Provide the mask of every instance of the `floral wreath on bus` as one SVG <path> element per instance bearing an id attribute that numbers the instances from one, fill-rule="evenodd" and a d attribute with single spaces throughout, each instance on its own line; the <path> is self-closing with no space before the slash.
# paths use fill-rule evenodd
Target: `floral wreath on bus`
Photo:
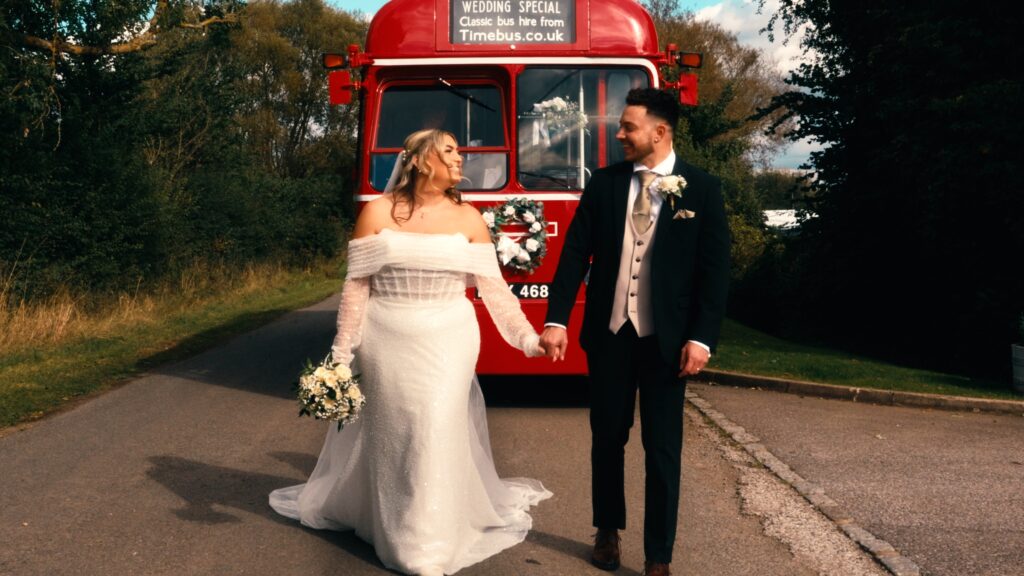
<path id="1" fill-rule="evenodd" d="M 503 265 L 517 271 L 531 273 L 538 267 L 546 254 L 547 236 L 546 230 L 547 224 L 543 216 L 543 205 L 525 198 L 513 198 L 504 203 L 481 210 L 482 215 L 487 225 L 499 259 Z M 518 240 L 503 231 L 503 227 L 508 224 L 522 224 L 527 230 Z"/>

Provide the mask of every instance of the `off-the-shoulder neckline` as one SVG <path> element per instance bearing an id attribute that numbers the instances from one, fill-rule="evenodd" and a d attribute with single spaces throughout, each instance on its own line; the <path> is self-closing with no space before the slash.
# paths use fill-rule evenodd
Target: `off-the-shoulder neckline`
<path id="1" fill-rule="evenodd" d="M 472 243 L 467 236 L 461 232 L 447 233 L 430 233 L 406 231 L 389 228 L 382 228 L 378 233 L 351 240 L 351 242 L 357 242 L 364 241 L 381 236 L 385 232 L 394 234 L 407 235 L 421 237 L 433 237 L 462 238 L 468 245 L 478 245 L 486 246 L 490 243 Z"/>

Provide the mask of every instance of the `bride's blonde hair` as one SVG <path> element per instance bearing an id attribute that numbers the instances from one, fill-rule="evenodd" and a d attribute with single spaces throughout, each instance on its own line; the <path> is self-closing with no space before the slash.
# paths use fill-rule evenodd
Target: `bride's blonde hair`
<path id="1" fill-rule="evenodd" d="M 396 161 L 402 163 L 400 174 L 396 184 L 390 193 L 394 195 L 391 211 L 392 219 L 397 222 L 396 209 L 399 203 L 409 206 L 407 215 L 401 220 L 409 220 L 416 207 L 416 199 L 415 192 L 419 179 L 424 179 L 428 182 L 433 178 L 434 171 L 427 161 L 430 154 L 441 155 L 444 148 L 446 135 L 457 142 L 457 139 L 451 132 L 439 129 L 423 129 L 410 134 L 404 141 L 403 150 Z M 444 195 L 457 204 L 462 204 L 460 192 L 453 186 L 443 191 Z"/>

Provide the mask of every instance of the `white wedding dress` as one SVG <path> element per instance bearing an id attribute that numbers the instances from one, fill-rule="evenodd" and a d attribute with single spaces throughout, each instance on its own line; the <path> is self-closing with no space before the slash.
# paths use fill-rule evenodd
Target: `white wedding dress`
<path id="1" fill-rule="evenodd" d="M 536 479 L 499 479 L 491 454 L 482 394 L 474 374 L 481 339 L 474 310 L 466 295 L 467 285 L 475 284 L 501 334 L 510 345 L 533 353 L 539 340 L 501 276 L 492 244 L 472 244 L 462 235 L 419 234 L 384 229 L 380 234 L 350 241 L 347 276 L 338 317 L 338 332 L 332 351 L 335 361 L 354 362 L 367 403 L 360 418 L 339 431 L 331 424 L 316 466 L 306 484 L 279 489 L 270 494 L 270 505 L 279 513 L 316 529 L 351 530 L 374 547 L 384 566 L 410 574 L 451 574 L 523 541 L 533 522 L 526 509 L 551 495 Z"/>

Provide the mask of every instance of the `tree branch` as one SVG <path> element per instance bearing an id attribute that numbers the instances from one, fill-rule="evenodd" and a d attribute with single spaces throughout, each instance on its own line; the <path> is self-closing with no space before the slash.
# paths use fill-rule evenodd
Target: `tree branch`
<path id="1" fill-rule="evenodd" d="M 236 13 L 230 13 L 223 17 L 212 17 L 197 23 L 180 23 L 178 27 L 190 29 L 201 29 L 216 24 L 236 23 L 238 21 Z"/>
<path id="2" fill-rule="evenodd" d="M 149 47 L 157 43 L 155 34 L 148 32 L 126 42 L 101 46 L 87 46 L 75 44 L 59 39 L 53 41 L 25 34 L 14 33 L 14 37 L 22 46 L 36 51 L 48 53 L 56 52 L 70 54 L 78 56 L 95 56 L 109 54 L 121 54 L 139 51 Z"/>
<path id="3" fill-rule="evenodd" d="M 32 35 L 15 32 L 13 34 L 16 43 L 28 49 L 40 52 L 69 54 L 77 56 L 94 56 L 131 53 L 146 49 L 157 44 L 160 31 L 158 23 L 167 7 L 167 0 L 159 0 L 153 15 L 148 21 L 146 31 L 139 35 L 123 42 L 97 46 L 82 45 L 66 41 L 58 37 L 47 39 Z M 238 23 L 238 14 L 230 13 L 223 16 L 212 17 L 196 22 L 179 22 L 176 27 L 190 29 L 203 29 L 213 25 Z"/>

